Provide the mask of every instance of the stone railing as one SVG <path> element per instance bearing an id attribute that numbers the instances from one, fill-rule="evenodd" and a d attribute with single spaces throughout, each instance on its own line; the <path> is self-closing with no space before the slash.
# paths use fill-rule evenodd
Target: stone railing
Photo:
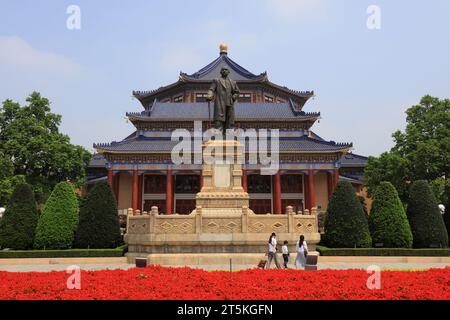
<path id="1" fill-rule="evenodd" d="M 301 212 L 295 213 L 290 206 L 286 208 L 286 214 L 279 215 L 269 214 L 263 215 L 251 213 L 245 206 L 242 214 L 226 213 L 219 215 L 202 214 L 202 208 L 198 206 L 195 213 L 188 215 L 158 215 L 158 207 L 152 207 L 151 212 L 142 212 L 129 209 L 127 227 L 127 234 L 131 235 L 136 234 L 217 234 L 251 233 L 264 234 L 273 232 L 280 233 L 299 234 L 318 233 L 318 228 L 317 211 L 314 207 L 310 213 L 307 209 L 304 213 Z"/>

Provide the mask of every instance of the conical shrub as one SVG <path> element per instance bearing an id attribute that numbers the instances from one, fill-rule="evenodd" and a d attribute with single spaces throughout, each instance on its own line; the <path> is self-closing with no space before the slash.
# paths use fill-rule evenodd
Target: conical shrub
<path id="1" fill-rule="evenodd" d="M 76 230 L 78 226 L 78 201 L 73 186 L 68 182 L 62 182 L 56 185 L 46 203 L 37 226 L 34 247 L 38 249 L 66 249 L 72 247 Z"/>
<path id="2" fill-rule="evenodd" d="M 80 219 L 75 238 L 75 246 L 79 248 L 113 248 L 118 246 L 121 242 L 120 227 L 118 217 L 118 212 L 115 197 L 111 188 L 107 181 L 102 181 L 96 183 L 83 202 L 80 208 Z"/>
<path id="3" fill-rule="evenodd" d="M 415 248 L 444 247 L 448 247 L 448 234 L 435 197 L 431 190 L 426 180 L 420 180 L 413 183 L 410 190 L 407 212 L 408 219 L 410 224 L 413 236 L 413 245 Z"/>
<path id="4" fill-rule="evenodd" d="M 366 248 L 371 247 L 372 241 L 370 235 L 367 219 L 365 215 L 361 204 L 351 184 L 346 181 L 340 181 L 337 185 L 329 201 L 325 223 L 325 230 L 324 241 L 327 246 L 334 248 Z"/>
<path id="5" fill-rule="evenodd" d="M 411 248 L 412 246 L 413 239 L 407 216 L 402 203 L 394 186 L 389 182 L 382 182 L 377 188 L 374 194 L 371 213 L 369 217 L 369 227 L 373 244 L 382 243 L 384 247 L 391 248 Z"/>
<path id="6" fill-rule="evenodd" d="M 9 203 L 2 219 L 0 219 L 0 246 L 3 248 L 8 248 L 18 250 L 23 250 L 32 248 L 34 240 L 35 231 L 38 219 L 38 213 L 34 195 L 30 185 L 22 183 L 16 186 L 14 190 Z"/>

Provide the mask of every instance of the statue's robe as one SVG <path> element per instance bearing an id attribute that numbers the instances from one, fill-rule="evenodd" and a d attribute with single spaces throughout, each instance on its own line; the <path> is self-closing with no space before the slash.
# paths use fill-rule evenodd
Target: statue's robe
<path id="1" fill-rule="evenodd" d="M 228 78 L 226 79 L 221 78 L 213 80 L 212 84 L 209 90 L 209 96 L 211 97 L 215 94 L 214 115 L 214 121 L 220 121 L 225 122 L 227 121 L 230 125 L 234 125 L 234 104 L 235 100 L 233 97 L 234 95 L 238 96 L 239 92 L 240 92 L 236 82 Z"/>

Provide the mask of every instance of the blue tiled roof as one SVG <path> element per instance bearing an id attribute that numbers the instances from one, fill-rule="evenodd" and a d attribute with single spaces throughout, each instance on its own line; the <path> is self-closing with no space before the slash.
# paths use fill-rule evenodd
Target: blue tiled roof
<path id="1" fill-rule="evenodd" d="M 225 54 L 221 54 L 219 57 L 209 64 L 193 74 L 189 75 L 185 73 L 181 73 L 181 77 L 191 80 L 206 80 L 210 81 L 220 77 L 220 72 L 223 67 L 227 67 L 230 72 L 230 78 L 236 81 L 243 80 L 253 80 L 266 76 L 265 72 L 259 75 L 256 75 L 247 70 L 232 60 Z"/>
<path id="2" fill-rule="evenodd" d="M 352 153 L 347 153 L 347 154 L 343 156 L 340 160 L 340 162 L 342 167 L 365 167 L 367 164 L 368 158 L 364 156 L 359 155 Z"/>
<path id="3" fill-rule="evenodd" d="M 147 138 L 140 136 L 133 139 L 125 140 L 121 142 L 114 142 L 110 144 L 94 144 L 94 148 L 97 148 L 105 152 L 127 152 L 131 153 L 146 152 L 170 152 L 174 146 L 179 143 L 168 140 Z M 352 147 L 352 143 L 339 143 L 331 142 L 309 138 L 306 135 L 296 139 L 280 139 L 279 145 L 280 149 L 280 152 L 293 152 L 297 151 L 312 152 L 316 151 L 319 152 L 335 152 Z M 249 148 L 247 142 L 247 150 Z"/>
<path id="4" fill-rule="evenodd" d="M 293 120 L 297 119 L 302 120 L 308 118 L 316 118 L 320 117 L 320 113 L 313 113 L 299 112 L 294 109 L 292 102 L 278 103 L 241 103 L 237 102 L 235 105 L 235 116 L 237 121 L 247 120 L 256 121 L 269 121 L 272 119 L 280 119 Z M 208 120 L 208 103 L 168 103 L 154 102 L 150 110 L 137 113 L 126 113 L 131 119 L 164 120 Z M 211 117 L 213 117 L 213 103 L 211 103 Z"/>

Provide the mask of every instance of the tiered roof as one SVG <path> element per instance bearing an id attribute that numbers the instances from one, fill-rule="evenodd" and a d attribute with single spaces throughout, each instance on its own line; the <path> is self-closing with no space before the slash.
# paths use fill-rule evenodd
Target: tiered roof
<path id="1" fill-rule="evenodd" d="M 227 67 L 230 71 L 230 78 L 237 82 L 238 84 L 245 84 L 258 83 L 280 91 L 291 97 L 293 99 L 300 100 L 302 107 L 308 99 L 314 96 L 314 91 L 299 91 L 290 89 L 284 86 L 280 86 L 269 81 L 268 79 L 267 72 L 260 73 L 259 75 L 254 74 L 238 64 L 228 57 L 227 50 L 222 50 L 222 47 L 220 56 L 210 63 L 196 72 L 190 75 L 180 71 L 179 79 L 178 81 L 169 85 L 161 87 L 155 90 L 147 91 L 133 91 L 133 96 L 139 100 L 145 108 L 148 108 L 149 104 L 161 94 L 168 90 L 180 87 L 186 84 L 211 83 L 212 80 L 220 77 L 220 71 L 223 67 Z"/>
<path id="2" fill-rule="evenodd" d="M 166 153 L 171 151 L 179 142 L 177 141 L 171 141 L 171 137 L 149 137 L 142 135 L 138 130 L 133 137 L 124 140 L 120 142 L 115 142 L 103 144 L 95 144 L 94 147 L 100 152 L 105 153 Z M 353 146 L 352 143 L 339 143 L 311 138 L 311 137 L 305 135 L 298 137 L 280 137 L 279 143 L 280 153 L 286 152 L 293 153 L 299 152 L 304 153 L 319 153 L 324 152 L 328 153 L 341 152 L 346 152 Z M 247 145 L 245 150 L 249 150 L 250 147 Z"/>
<path id="3" fill-rule="evenodd" d="M 235 105 L 235 121 L 263 121 L 263 122 L 280 120 L 283 121 L 315 121 L 320 118 L 320 112 L 312 112 L 308 113 L 301 111 L 297 111 L 291 101 L 284 103 L 241 103 L 237 102 Z M 211 111 L 208 110 L 208 103 L 163 103 L 155 101 L 150 109 L 142 112 L 131 112 L 125 115 L 132 121 L 175 121 L 198 120 L 206 121 L 213 116 L 213 103 L 211 103 Z"/>

